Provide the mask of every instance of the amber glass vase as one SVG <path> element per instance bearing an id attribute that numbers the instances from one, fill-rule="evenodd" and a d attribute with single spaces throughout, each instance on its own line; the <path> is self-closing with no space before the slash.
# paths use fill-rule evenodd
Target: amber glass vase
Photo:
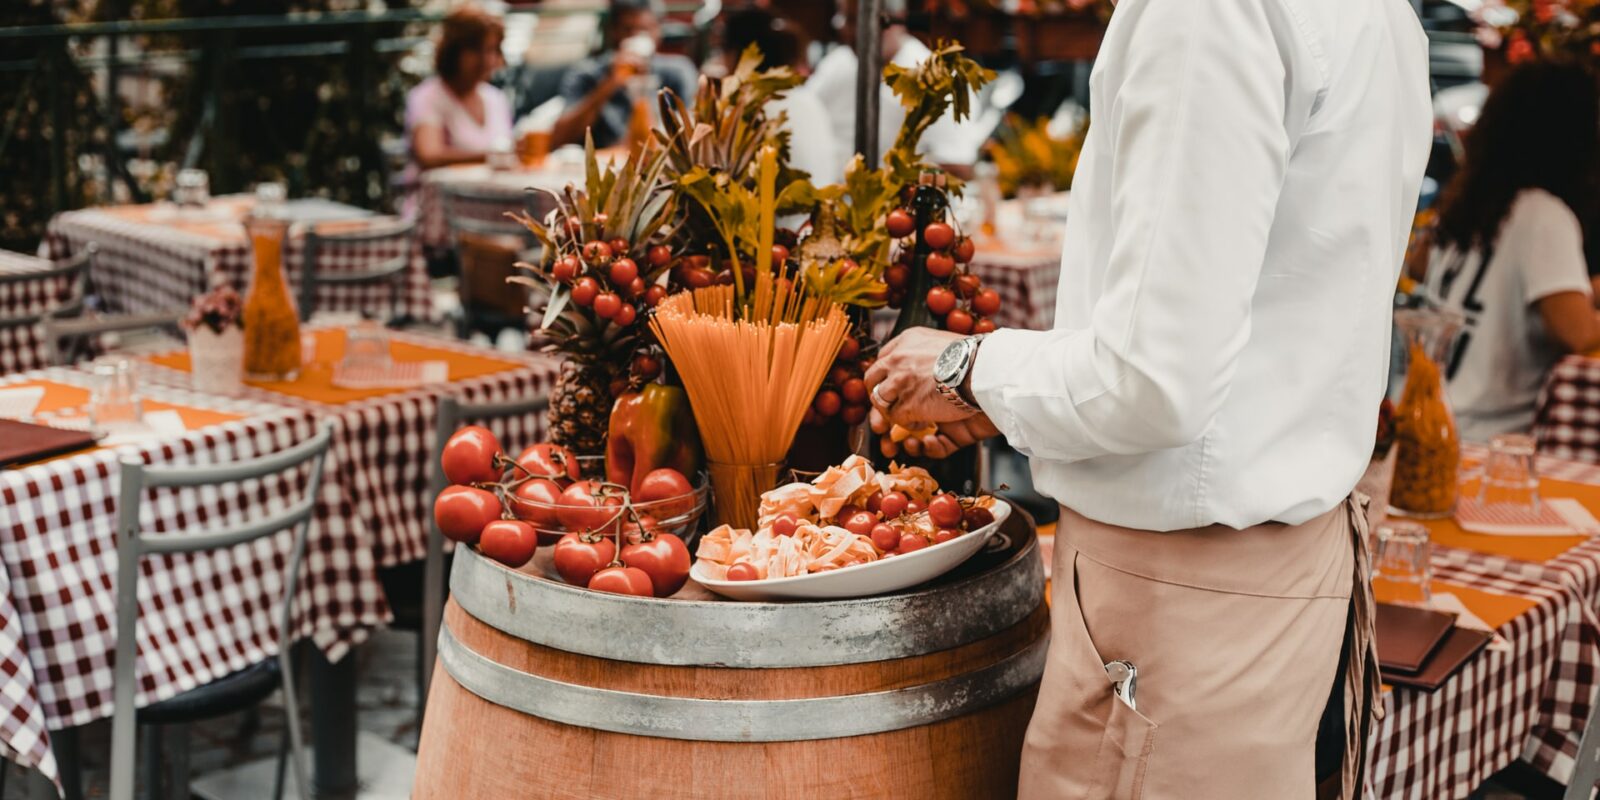
<path id="1" fill-rule="evenodd" d="M 245 222 L 252 249 L 254 265 L 251 283 L 243 305 L 244 367 L 246 379 L 258 381 L 287 381 L 297 378 L 301 364 L 300 324 L 296 307 L 284 273 L 283 254 L 289 223 L 281 219 L 253 217 Z"/>
<path id="2" fill-rule="evenodd" d="M 1418 518 L 1442 518 L 1454 513 L 1458 493 L 1460 458 L 1460 438 L 1444 385 L 1444 375 L 1463 321 L 1457 314 L 1413 309 L 1396 311 L 1395 322 L 1406 343 L 1408 362 L 1403 392 L 1395 412 L 1396 465 L 1390 495 L 1391 511 L 1400 515 Z"/>

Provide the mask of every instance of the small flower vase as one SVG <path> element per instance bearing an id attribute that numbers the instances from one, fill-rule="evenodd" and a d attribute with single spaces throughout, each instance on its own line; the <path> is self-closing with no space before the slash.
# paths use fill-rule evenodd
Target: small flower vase
<path id="1" fill-rule="evenodd" d="M 236 325 L 229 325 L 220 334 L 203 324 L 188 331 L 187 337 L 191 364 L 192 389 L 212 394 L 233 395 L 242 390 L 244 367 L 244 337 L 242 329 Z"/>

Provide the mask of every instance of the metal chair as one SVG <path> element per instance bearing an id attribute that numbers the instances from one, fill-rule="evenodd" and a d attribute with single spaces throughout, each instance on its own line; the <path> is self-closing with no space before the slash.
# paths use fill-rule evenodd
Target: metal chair
<path id="1" fill-rule="evenodd" d="M 118 518 L 117 637 L 115 657 L 110 800 L 133 800 L 135 789 L 136 727 L 144 724 L 152 733 L 146 747 L 147 764 L 156 766 L 146 780 L 157 781 L 161 764 L 159 724 L 185 724 L 254 706 L 281 686 L 287 722 L 280 751 L 274 797 L 282 797 L 284 761 L 292 758 L 300 798 L 312 797 L 301 756 L 303 750 L 291 655 L 291 625 L 300 567 L 306 551 L 308 530 L 320 486 L 331 430 L 324 426 L 313 438 L 279 453 L 230 465 L 205 465 L 189 467 L 148 467 L 134 457 L 121 461 Z M 298 527 L 278 616 L 280 652 L 273 658 L 141 710 L 135 708 L 138 608 L 137 582 L 144 554 L 184 553 L 225 548 Z M 254 521 L 218 530 L 172 534 L 145 534 L 140 531 L 139 511 L 146 488 L 212 486 L 268 476 L 310 463 L 310 476 L 304 496 L 283 510 Z M 180 782 L 187 781 L 186 766 L 177 776 Z M 185 786 L 173 795 L 189 797 Z"/>
<path id="2" fill-rule="evenodd" d="M 389 322 L 398 318 L 399 300 L 414 253 L 417 221 L 409 219 L 397 223 L 354 232 L 320 233 L 314 227 L 305 235 L 299 302 L 302 321 L 308 320 L 315 311 L 317 292 L 319 285 L 360 286 L 390 284 Z M 326 271 L 319 269 L 319 259 L 331 251 L 372 246 L 392 241 L 402 242 L 404 246 L 400 255 L 357 270 Z"/>
<path id="3" fill-rule="evenodd" d="M 459 291 L 462 313 L 457 334 L 464 339 L 476 330 L 493 338 L 504 328 L 525 328 L 527 324 L 527 294 L 520 286 L 508 286 L 503 279 L 518 273 L 513 264 L 517 259 L 537 260 L 540 243 L 523 225 L 497 215 L 518 206 L 516 195 L 507 191 L 445 184 L 438 187 L 460 274 Z M 540 216 L 541 196 L 531 191 L 523 191 L 521 208 L 532 216 Z"/>
<path id="4" fill-rule="evenodd" d="M 419 716 L 425 707 L 434 664 L 447 587 L 444 570 L 443 535 L 430 514 L 428 539 L 424 568 L 424 581 L 420 617 L 416 622 L 419 633 L 418 653 L 419 675 Z M 429 475 L 429 498 L 437 496 L 447 485 L 440 462 L 440 456 L 448 439 L 464 421 L 484 422 L 543 412 L 549 407 L 549 397 L 500 403 L 466 404 L 452 395 L 440 399 L 435 441 Z"/>
<path id="5" fill-rule="evenodd" d="M 160 330 L 175 330 L 186 315 L 181 310 L 140 314 L 97 315 L 78 318 L 62 318 L 47 316 L 41 321 L 44 343 L 51 364 L 58 366 L 71 364 L 80 357 L 92 355 L 94 350 L 88 345 L 94 337 L 108 333 Z"/>
<path id="6" fill-rule="evenodd" d="M 1600 783 L 1600 697 L 1596 697 L 1596 702 L 1591 705 L 1590 714 L 1585 726 L 1574 763 L 1573 772 L 1563 795 L 1563 800 L 1589 800 L 1593 794 L 1597 783 Z"/>
<path id="7" fill-rule="evenodd" d="M 90 243 L 73 256 L 47 269 L 18 272 L 0 273 L 0 295 L 7 294 L 15 287 L 37 282 L 43 284 L 47 282 L 61 280 L 69 281 L 74 285 L 69 297 L 56 306 L 11 316 L 0 316 L 0 329 L 31 326 L 39 323 L 52 316 L 71 316 L 81 314 L 85 306 L 91 269 L 98 250 L 96 244 Z"/>

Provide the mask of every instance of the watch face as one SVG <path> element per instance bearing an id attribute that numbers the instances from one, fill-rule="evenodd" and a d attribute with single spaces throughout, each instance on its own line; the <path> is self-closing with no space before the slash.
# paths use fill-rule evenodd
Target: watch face
<path id="1" fill-rule="evenodd" d="M 966 340 L 959 340 L 946 347 L 935 363 L 934 376 L 937 380 L 943 383 L 950 383 L 960 371 L 965 362 Z"/>

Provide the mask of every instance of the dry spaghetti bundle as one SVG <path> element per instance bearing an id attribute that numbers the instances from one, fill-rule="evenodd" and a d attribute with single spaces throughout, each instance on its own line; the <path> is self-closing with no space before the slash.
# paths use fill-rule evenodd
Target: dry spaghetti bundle
<path id="1" fill-rule="evenodd" d="M 801 420 L 837 353 L 848 330 L 847 316 L 839 305 L 807 294 L 800 286 L 759 272 L 747 302 L 739 302 L 733 286 L 716 286 L 678 294 L 661 302 L 650 324 L 684 382 L 707 453 L 720 522 L 743 528 L 755 528 L 760 494 L 773 487 Z"/>

